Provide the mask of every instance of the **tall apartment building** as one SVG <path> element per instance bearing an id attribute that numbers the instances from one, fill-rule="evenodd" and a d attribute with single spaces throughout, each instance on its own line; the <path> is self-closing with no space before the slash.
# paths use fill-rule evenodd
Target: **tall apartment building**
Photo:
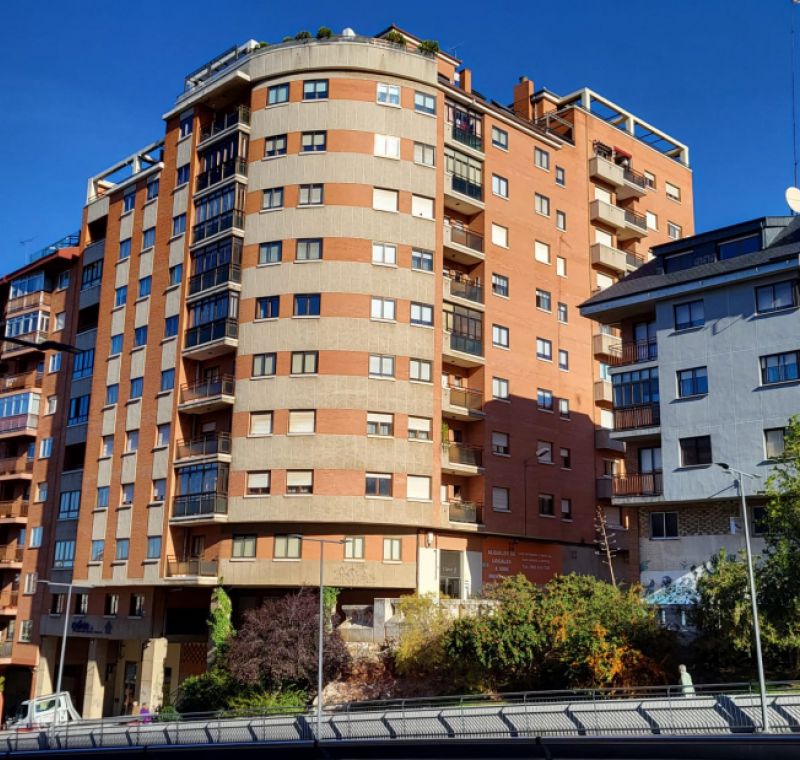
<path id="1" fill-rule="evenodd" d="M 635 529 L 595 483 L 621 457 L 622 446 L 608 434 L 612 388 L 606 372 L 614 331 L 596 331 L 577 305 L 644 261 L 652 244 L 692 232 L 692 190 L 687 147 L 589 89 L 562 98 L 521 79 L 507 108 L 473 90 L 471 73 L 449 54 L 424 55 L 410 34 L 406 46 L 348 34 L 328 40 L 265 45 L 250 41 L 191 73 L 166 122 L 164 137 L 90 179 L 77 259 L 60 251 L 9 277 L 11 286 L 30 272 L 47 274 L 38 292 L 53 300 L 56 268 L 72 265 L 65 325 L 81 352 L 45 383 L 64 382 L 52 449 L 70 463 L 48 469 L 33 446 L 33 475 L 11 493 L 30 502 L 28 537 L 20 584 L 32 592 L 35 577 L 76 582 L 63 682 L 87 715 L 120 713 L 135 699 L 157 705 L 185 676 L 204 670 L 210 588 L 224 582 L 240 611 L 266 596 L 317 583 L 320 544 L 297 537 L 340 540 L 325 550 L 326 583 L 341 588 L 340 602 L 358 605 L 416 590 L 467 598 L 495 579 L 520 571 L 539 582 L 560 571 L 598 572 L 593 519 L 603 502 L 619 531 L 622 566 L 637 566 Z M 20 598 L 16 637 L 5 665 L 24 683 L 28 638 L 40 647 L 32 688 L 42 694 L 52 688 L 66 601 L 59 588 Z M 49 432 L 42 426 L 17 437 L 20 455 Z M 30 366 L 51 362 L 51 352 L 37 352 Z"/>
<path id="2" fill-rule="evenodd" d="M 724 547 L 732 555 L 744 549 L 739 498 L 732 475 L 714 464 L 721 461 L 736 469 L 759 476 L 760 480 L 744 480 L 756 552 L 764 548 L 759 536 L 764 526 L 764 484 L 774 462 L 783 452 L 783 432 L 789 418 L 800 410 L 798 355 L 798 254 L 800 250 L 800 223 L 795 217 L 757 219 L 656 247 L 653 259 L 621 282 L 592 297 L 581 309 L 584 315 L 620 329 L 622 340 L 614 351 L 612 369 L 614 431 L 610 437 L 626 446 L 624 465 L 613 479 L 612 505 L 638 511 L 641 582 L 661 608 L 664 621 L 676 626 L 687 626 L 686 609 L 692 603 L 696 580 L 711 556 Z"/>

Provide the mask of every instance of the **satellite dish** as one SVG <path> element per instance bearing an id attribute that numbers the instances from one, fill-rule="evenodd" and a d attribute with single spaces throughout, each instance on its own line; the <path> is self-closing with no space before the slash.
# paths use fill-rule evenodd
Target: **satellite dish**
<path id="1" fill-rule="evenodd" d="M 792 211 L 796 213 L 800 213 L 800 189 L 793 186 L 787 189 L 785 193 L 785 197 L 787 204 Z"/>
<path id="2" fill-rule="evenodd" d="M 356 37 L 356 33 L 355 32 L 352 28 L 348 27 L 342 31 L 342 37 L 350 37 L 348 38 Z"/>

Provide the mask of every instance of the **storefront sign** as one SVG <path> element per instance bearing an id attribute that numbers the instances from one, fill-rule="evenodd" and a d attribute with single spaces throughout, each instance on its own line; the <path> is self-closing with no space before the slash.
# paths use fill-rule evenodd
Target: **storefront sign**
<path id="1" fill-rule="evenodd" d="M 534 583 L 544 584 L 562 570 L 561 548 L 553 545 L 500 539 L 486 539 L 483 544 L 483 583 L 498 582 L 504 578 L 521 573 Z"/>

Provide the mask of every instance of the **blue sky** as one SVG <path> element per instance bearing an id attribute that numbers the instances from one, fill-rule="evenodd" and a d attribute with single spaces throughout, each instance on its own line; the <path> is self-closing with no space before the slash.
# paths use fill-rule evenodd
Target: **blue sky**
<path id="1" fill-rule="evenodd" d="M 4 197 L 0 207 L 0 272 L 21 266 L 27 254 L 79 228 L 88 177 L 163 135 L 161 117 L 181 90 L 184 75 L 224 49 L 251 38 L 273 41 L 305 29 L 353 27 L 360 34 L 374 34 L 393 22 L 424 38 L 433 38 L 473 69 L 475 88 L 489 97 L 507 103 L 520 74 L 562 95 L 587 85 L 691 146 L 697 231 L 767 214 L 787 214 L 783 194 L 793 175 L 792 139 L 790 18 L 794 11 L 800 49 L 800 9 L 787 0 L 676 0 L 666 2 L 570 0 L 563 2 L 481 2 L 437 3 L 408 0 L 398 6 L 342 0 L 336 3 L 284 3 L 225 0 L 109 2 L 63 2 L 15 3 L 5 0 L 0 38 L 4 103 L 0 114 Z"/>

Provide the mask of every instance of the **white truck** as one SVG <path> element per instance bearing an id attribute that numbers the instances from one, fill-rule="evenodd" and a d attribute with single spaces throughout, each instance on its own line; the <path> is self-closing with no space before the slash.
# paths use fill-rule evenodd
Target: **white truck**
<path id="1" fill-rule="evenodd" d="M 19 706 L 14 716 L 8 722 L 6 727 L 10 730 L 33 730 L 56 723 L 60 725 L 81 720 L 82 718 L 73 705 L 69 692 L 63 691 L 58 693 L 41 696 L 22 702 Z"/>

